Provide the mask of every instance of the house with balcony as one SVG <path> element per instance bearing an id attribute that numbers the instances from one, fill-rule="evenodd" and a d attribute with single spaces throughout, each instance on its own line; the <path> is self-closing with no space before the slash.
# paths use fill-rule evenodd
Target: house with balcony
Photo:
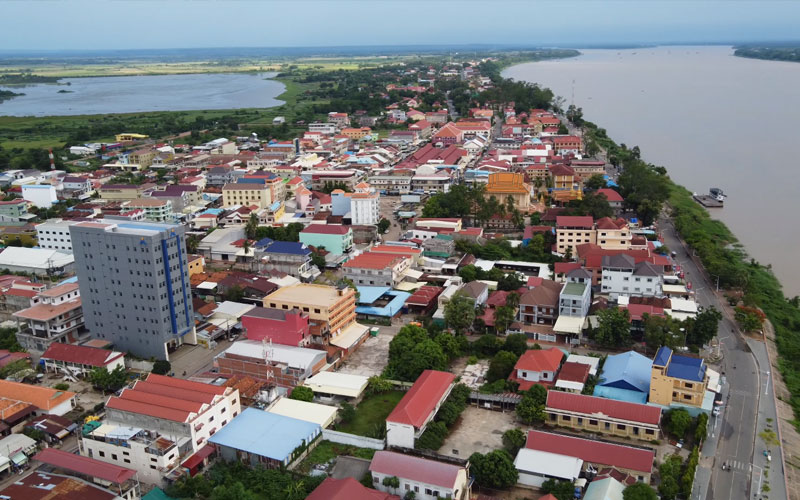
<path id="1" fill-rule="evenodd" d="M 211 437 L 241 413 L 240 392 L 236 389 L 158 375 L 150 374 L 146 379 L 135 382 L 132 388 L 125 388 L 116 396 L 111 396 L 106 403 L 106 415 L 100 426 L 79 441 L 80 454 L 103 462 L 131 468 L 138 471 L 143 482 L 160 485 L 163 476 L 170 475 L 176 479 L 182 461 L 205 447 Z"/>
<path id="2" fill-rule="evenodd" d="M 53 342 L 68 343 L 75 343 L 79 341 L 84 333 L 84 317 L 79 288 L 77 283 L 67 283 L 38 293 L 38 303 L 29 308 L 21 310 L 12 315 L 18 320 L 19 326 L 17 337 L 20 344 L 29 351 L 45 352 Z"/>
<path id="3" fill-rule="evenodd" d="M 269 238 L 263 238 L 254 244 L 256 261 L 260 271 L 277 271 L 284 272 L 305 282 L 312 281 L 321 274 L 320 270 L 311 263 L 311 251 L 306 244 L 299 242 L 274 241 Z"/>
<path id="4" fill-rule="evenodd" d="M 518 359 L 510 376 L 509 380 L 513 382 L 518 382 L 520 390 L 524 391 L 536 384 L 543 385 L 549 387 L 553 386 L 555 382 L 565 356 L 563 352 L 557 348 L 550 348 L 548 349 L 528 350 Z"/>
<path id="5" fill-rule="evenodd" d="M 404 278 L 404 272 L 411 267 L 411 259 L 401 255 L 386 253 L 379 253 L 367 252 L 351 259 L 342 266 L 346 277 L 351 280 L 358 286 L 381 286 L 395 288 Z"/>
<path id="6" fill-rule="evenodd" d="M 612 300 L 616 300 L 620 296 L 653 297 L 663 296 L 663 269 L 647 261 L 636 262 L 635 257 L 625 254 L 603 256 L 602 261 L 601 293 L 609 295 Z"/>
<path id="7" fill-rule="evenodd" d="M 558 340 L 552 331 L 552 327 L 555 323 L 558 317 L 560 294 L 563 284 L 544 278 L 542 282 L 521 295 L 517 317 L 521 330 L 527 334 L 532 340 L 542 340 L 554 342 Z"/>
<path id="8" fill-rule="evenodd" d="M 140 210 L 144 211 L 144 218 L 149 221 L 167 223 L 174 221 L 174 216 L 172 203 L 169 199 L 147 198 L 142 198 L 125 202 L 122 207 L 122 215 Z"/>

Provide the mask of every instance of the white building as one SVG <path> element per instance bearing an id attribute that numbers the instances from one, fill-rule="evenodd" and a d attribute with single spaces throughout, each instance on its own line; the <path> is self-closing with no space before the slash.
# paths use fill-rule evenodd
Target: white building
<path id="1" fill-rule="evenodd" d="M 518 483 L 528 486 L 539 488 L 547 479 L 562 480 L 572 482 L 579 477 L 583 464 L 583 460 L 573 457 L 530 449 L 522 448 L 518 453 L 514 462 L 519 474 Z"/>
<path id="2" fill-rule="evenodd" d="M 614 300 L 620 296 L 636 296 L 651 297 L 663 295 L 663 271 L 646 261 L 636 263 L 633 257 L 623 254 L 609 256 L 604 256 L 602 263 L 601 293 L 609 295 Z"/>
<path id="3" fill-rule="evenodd" d="M 69 228 L 78 221 L 57 219 L 49 219 L 42 223 L 36 225 L 38 246 L 45 249 L 58 250 L 71 253 L 73 251 Z"/>
<path id="4" fill-rule="evenodd" d="M 36 248 L 8 247 L 0 253 L 0 269 L 6 269 L 12 272 L 27 272 L 38 276 L 53 275 L 60 275 L 74 270 L 74 256 L 70 253 L 50 249 Z"/>
<path id="5" fill-rule="evenodd" d="M 443 498 L 458 500 L 470 499 L 470 491 L 469 472 L 466 466 L 442 462 L 389 451 L 377 451 L 374 456 L 369 469 L 372 475 L 374 489 L 398 495 L 408 498 L 409 493 L 413 493 L 415 500 L 436 500 Z M 395 477 L 399 479 L 399 488 L 391 488 L 383 484 L 383 479 Z"/>
<path id="6" fill-rule="evenodd" d="M 162 475 L 169 472 L 194 453 L 205 447 L 209 438 L 222 428 L 241 412 L 239 392 L 235 389 L 157 375 L 151 373 L 146 380 L 136 382 L 133 388 L 123 389 L 119 396 L 111 396 L 106 405 L 106 418 L 100 428 L 80 441 L 80 453 L 98 460 L 130 468 L 139 471 L 141 481 L 160 484 Z"/>
<path id="7" fill-rule="evenodd" d="M 380 219 L 380 194 L 377 192 L 357 192 L 352 194 L 351 199 L 351 221 L 353 225 L 374 225 L 378 223 Z"/>
<path id="8" fill-rule="evenodd" d="M 310 132 L 318 132 L 324 134 L 334 134 L 336 131 L 336 123 L 326 123 L 316 122 L 308 124 L 308 128 Z"/>
<path id="9" fill-rule="evenodd" d="M 27 201 L 40 208 L 50 208 L 53 204 L 58 202 L 56 187 L 50 185 L 34 184 L 22 185 L 22 198 Z"/>

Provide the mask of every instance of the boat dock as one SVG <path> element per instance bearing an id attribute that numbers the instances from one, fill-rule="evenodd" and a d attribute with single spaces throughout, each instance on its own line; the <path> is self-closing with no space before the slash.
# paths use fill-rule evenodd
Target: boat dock
<path id="1" fill-rule="evenodd" d="M 693 197 L 696 201 L 702 205 L 707 208 L 721 208 L 725 205 L 723 202 L 718 200 L 711 196 L 707 195 L 694 195 Z"/>

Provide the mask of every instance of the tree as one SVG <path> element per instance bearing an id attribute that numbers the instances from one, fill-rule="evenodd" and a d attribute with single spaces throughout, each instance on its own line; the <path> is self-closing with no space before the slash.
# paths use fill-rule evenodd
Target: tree
<path id="1" fill-rule="evenodd" d="M 523 334 L 509 334 L 506 338 L 502 348 L 505 351 L 511 352 L 518 356 L 520 356 L 528 350 L 527 337 Z"/>
<path id="2" fill-rule="evenodd" d="M 722 316 L 721 312 L 713 307 L 708 307 L 696 315 L 691 322 L 687 331 L 687 345 L 701 346 L 706 344 L 712 340 L 717 333 Z"/>
<path id="3" fill-rule="evenodd" d="M 434 339 L 435 342 L 441 346 L 442 350 L 449 359 L 453 359 L 457 357 L 461 354 L 461 346 L 455 335 L 445 332 L 440 332 Z M 460 334 L 459 337 L 464 338 Z"/>
<path id="4" fill-rule="evenodd" d="M 571 500 L 574 498 L 575 488 L 574 484 L 569 481 L 563 481 L 552 479 L 547 479 L 542 485 L 540 489 L 543 494 L 551 494 L 559 500 Z"/>
<path id="5" fill-rule="evenodd" d="M 515 455 L 525 444 L 526 440 L 526 434 L 521 430 L 515 427 L 514 429 L 510 429 L 504 432 L 502 436 L 502 441 L 505 448 L 511 455 Z"/>
<path id="6" fill-rule="evenodd" d="M 523 398 L 517 406 L 516 411 L 518 419 L 529 425 L 545 421 L 545 405 L 547 397 L 547 389 L 539 384 L 535 384 L 527 391 L 523 394 Z"/>
<path id="7" fill-rule="evenodd" d="M 518 472 L 513 463 L 513 459 L 507 451 L 503 450 L 495 450 L 487 454 L 473 453 L 469 458 L 473 474 L 478 485 L 485 487 L 499 489 L 508 488 L 516 484 L 518 477 Z"/>
<path id="8" fill-rule="evenodd" d="M 380 394 L 388 392 L 394 388 L 393 384 L 388 380 L 381 376 L 369 376 L 367 390 L 371 394 Z"/>
<path id="9" fill-rule="evenodd" d="M 377 225 L 378 231 L 380 234 L 384 234 L 388 230 L 391 225 L 391 223 L 388 219 L 384 218 L 381 218 L 378 223 Z"/>
<path id="10" fill-rule="evenodd" d="M 700 413 L 696 418 L 696 424 L 694 433 L 695 441 L 699 443 L 705 440 L 707 434 L 708 414 L 704 413 Z"/>
<path id="11" fill-rule="evenodd" d="M 567 135 L 569 134 L 569 130 L 565 124 L 561 123 L 559 125 L 557 134 L 560 135 Z"/>
<path id="12" fill-rule="evenodd" d="M 116 391 L 124 386 L 127 381 L 127 372 L 122 366 L 118 366 L 110 372 L 106 368 L 102 367 L 94 368 L 89 374 L 89 379 L 94 386 L 104 392 L 109 391 Z"/>
<path id="13" fill-rule="evenodd" d="M 591 216 L 595 219 L 606 217 L 611 217 L 614 213 L 605 195 L 594 192 L 586 192 L 581 200 L 574 200 L 569 202 L 567 206 L 569 215 L 587 215 Z"/>
<path id="14" fill-rule="evenodd" d="M 623 492 L 623 500 L 658 500 L 657 492 L 650 486 L 644 483 L 638 482 L 628 486 L 627 486 Z"/>
<path id="15" fill-rule="evenodd" d="M 390 477 L 385 477 L 382 481 L 382 485 L 392 489 L 393 490 L 395 490 L 400 487 L 400 482 L 398 477 L 394 476 Z"/>
<path id="16" fill-rule="evenodd" d="M 159 375 L 166 375 L 170 373 L 171 369 L 171 365 L 169 361 L 165 360 L 156 360 L 153 365 L 152 373 Z"/>
<path id="17" fill-rule="evenodd" d="M 515 354 L 507 351 L 500 351 L 491 360 L 486 376 L 486 380 L 491 383 L 497 380 L 506 379 L 512 372 L 518 358 Z"/>
<path id="18" fill-rule="evenodd" d="M 224 299 L 230 301 L 237 302 L 241 301 L 244 296 L 244 289 L 239 285 L 232 285 L 223 295 Z"/>
<path id="19" fill-rule="evenodd" d="M 459 271 L 459 275 L 465 283 L 471 282 L 479 279 L 479 271 L 481 270 L 472 264 L 470 264 L 465 266 Z"/>
<path id="20" fill-rule="evenodd" d="M 425 369 L 445 370 L 447 366 L 448 357 L 444 352 L 441 345 L 430 338 L 427 331 L 420 327 L 412 325 L 405 325 L 390 342 L 389 349 L 389 361 L 384 371 L 386 378 L 408 381 L 415 381 Z"/>
<path id="21" fill-rule="evenodd" d="M 503 344 L 501 340 L 494 335 L 483 335 L 471 345 L 473 352 L 483 356 L 492 356 L 500 350 Z"/>
<path id="22" fill-rule="evenodd" d="M 311 388 L 304 386 L 297 386 L 291 391 L 290 399 L 301 401 L 309 402 L 313 401 L 314 395 L 313 391 Z"/>
<path id="23" fill-rule="evenodd" d="M 734 318 L 743 330 L 747 332 L 751 332 L 759 330 L 761 327 L 763 322 L 766 318 L 763 312 L 753 307 L 741 306 L 736 306 L 735 311 Z"/>
<path id="24" fill-rule="evenodd" d="M 445 306 L 444 311 L 444 315 L 447 326 L 459 333 L 464 333 L 473 323 L 475 319 L 475 303 L 473 299 L 460 293 L 456 293 Z"/>
<path id="25" fill-rule="evenodd" d="M 497 290 L 510 291 L 515 291 L 523 286 L 523 282 L 515 272 L 514 272 L 503 275 L 498 282 Z"/>
<path id="26" fill-rule="evenodd" d="M 505 334 L 509 327 L 516 317 L 516 310 L 512 307 L 505 305 L 496 308 L 494 314 L 495 329 L 497 334 Z"/>
<path id="27" fill-rule="evenodd" d="M 664 317 L 660 316 L 656 316 L 645 313 L 643 316 L 644 328 L 644 339 L 649 350 L 656 350 L 664 345 L 672 349 L 683 345 L 683 333 L 679 330 L 681 323 L 668 316 Z"/>
<path id="28" fill-rule="evenodd" d="M 594 191 L 606 187 L 607 183 L 606 180 L 602 174 L 594 174 L 588 179 L 583 183 L 584 188 Z"/>
<path id="29" fill-rule="evenodd" d="M 679 439 L 682 439 L 692 422 L 692 419 L 687 410 L 683 409 L 674 409 L 667 412 L 668 425 L 667 426 L 668 431 L 675 437 Z"/>
<path id="30" fill-rule="evenodd" d="M 630 317 L 627 309 L 613 308 L 598 311 L 598 318 L 599 322 L 598 326 L 595 330 L 594 339 L 600 345 L 606 347 L 628 347 L 632 341 L 630 331 Z"/>
<path id="31" fill-rule="evenodd" d="M 255 213 L 251 213 L 249 218 L 245 226 L 245 234 L 246 238 L 251 240 L 256 239 L 259 222 L 258 217 Z"/>
<path id="32" fill-rule="evenodd" d="M 576 106 L 573 104 L 568 107 L 565 115 L 569 121 L 573 124 L 577 126 L 582 126 L 583 120 L 582 108 Z"/>

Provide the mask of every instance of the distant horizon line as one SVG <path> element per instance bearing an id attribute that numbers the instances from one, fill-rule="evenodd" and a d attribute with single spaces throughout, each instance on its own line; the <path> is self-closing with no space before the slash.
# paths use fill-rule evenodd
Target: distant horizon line
<path id="1" fill-rule="evenodd" d="M 391 49 L 404 51 L 419 50 L 435 51 L 452 49 L 515 50 L 578 49 L 626 49 L 675 46 L 760 46 L 779 47 L 800 46 L 800 40 L 770 41 L 736 40 L 708 41 L 685 40 L 666 42 L 628 42 L 582 43 L 532 44 L 508 43 L 418 44 L 347 45 L 333 46 L 310 45 L 306 46 L 218 46 L 198 47 L 122 48 L 98 49 L 92 48 L 48 49 L 0 49 L 0 53 L 6 57 L 14 55 L 49 54 L 99 54 L 151 52 L 198 51 L 208 50 L 219 51 L 246 50 L 251 51 L 265 50 L 272 51 L 317 51 L 321 54 L 328 52 L 341 52 L 345 50 L 353 50 L 363 54 L 371 51 L 384 51 Z"/>

